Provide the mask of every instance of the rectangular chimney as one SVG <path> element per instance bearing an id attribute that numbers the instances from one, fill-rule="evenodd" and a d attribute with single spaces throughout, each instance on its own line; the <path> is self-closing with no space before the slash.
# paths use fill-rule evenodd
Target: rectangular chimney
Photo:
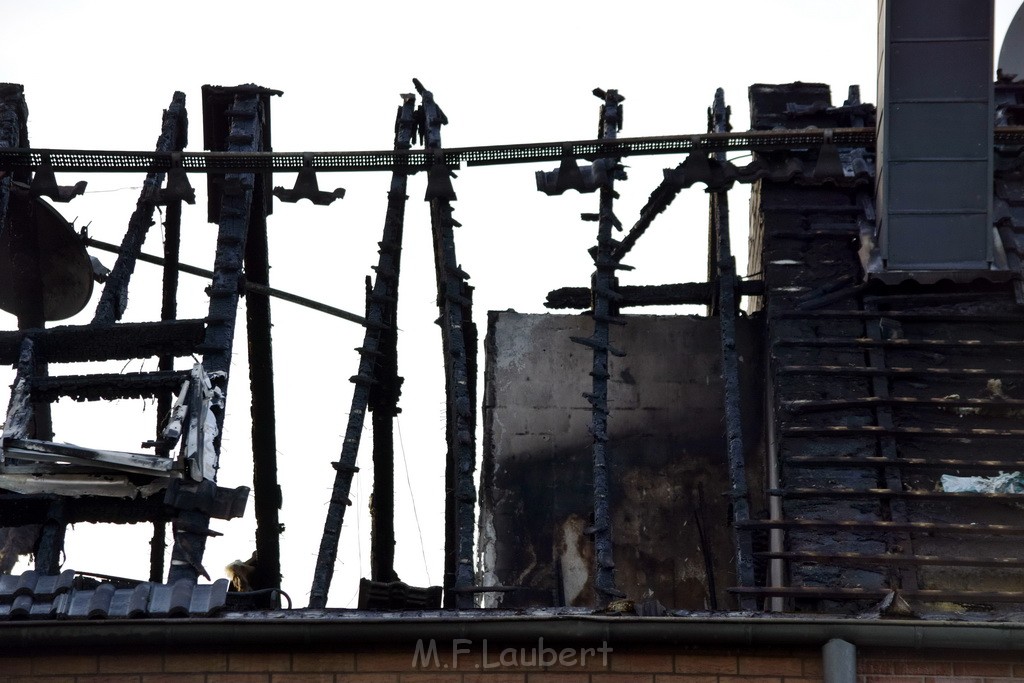
<path id="1" fill-rule="evenodd" d="M 886 271 L 989 269 L 992 260 L 993 48 L 993 0 L 879 0 L 877 155 L 876 200 L 881 252 Z"/>

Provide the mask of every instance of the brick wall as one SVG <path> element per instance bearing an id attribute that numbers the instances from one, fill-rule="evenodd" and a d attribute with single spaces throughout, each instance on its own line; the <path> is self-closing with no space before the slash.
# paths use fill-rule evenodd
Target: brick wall
<path id="1" fill-rule="evenodd" d="M 820 650 L 673 650 L 643 651 L 615 649 L 604 662 L 600 656 L 584 664 L 510 667 L 498 665 L 502 648 L 492 648 L 483 660 L 481 650 L 472 648 L 454 659 L 449 645 L 438 644 L 438 657 L 427 666 L 413 666 L 413 648 L 385 651 L 322 653 L 179 653 L 34 656 L 0 656 L 0 683 L 44 682 L 49 683 L 543 683 L 811 683 L 823 681 Z M 881 651 L 859 650 L 858 663 L 859 683 L 1000 683 L 1024 679 L 1024 655 L 965 651 L 959 654 L 893 650 Z"/>

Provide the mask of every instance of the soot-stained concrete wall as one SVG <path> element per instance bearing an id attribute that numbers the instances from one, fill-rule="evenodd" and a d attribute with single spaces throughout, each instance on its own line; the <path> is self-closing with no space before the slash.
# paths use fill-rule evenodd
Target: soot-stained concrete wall
<path id="1" fill-rule="evenodd" d="M 618 587 L 636 601 L 652 594 L 668 608 L 703 609 L 711 606 L 713 593 L 719 609 L 734 605 L 726 589 L 734 584 L 732 545 L 728 503 L 724 495 L 728 487 L 718 319 L 683 316 L 626 315 L 627 325 L 612 328 L 612 344 L 628 355 L 610 360 L 609 458 L 615 565 Z M 593 604 L 593 548 L 588 531 L 592 513 L 591 407 L 582 394 L 591 390 L 591 349 L 571 342 L 570 336 L 589 337 L 593 324 L 589 316 L 522 314 L 490 311 L 486 347 L 484 418 L 484 461 L 481 474 L 480 550 L 485 583 L 521 587 L 498 598 L 503 606 Z M 761 320 L 743 318 L 738 327 L 744 394 L 743 412 L 749 481 L 753 494 L 763 490 L 760 350 L 756 340 Z"/>

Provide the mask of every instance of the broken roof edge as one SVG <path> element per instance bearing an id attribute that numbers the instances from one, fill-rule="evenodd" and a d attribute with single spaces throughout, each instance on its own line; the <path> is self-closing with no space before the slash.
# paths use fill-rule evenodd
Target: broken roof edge
<path id="1" fill-rule="evenodd" d="M 763 616 L 632 617 L 573 614 L 566 615 L 507 613 L 498 616 L 477 610 L 415 617 L 343 610 L 297 610 L 293 612 L 233 613 L 214 619 L 183 619 L 0 623 L 0 654 L 51 651 L 58 642 L 63 650 L 120 652 L 135 648 L 201 649 L 222 651 L 243 650 L 360 650 L 376 646 L 403 646 L 430 639 L 452 641 L 538 642 L 542 637 L 548 645 L 605 643 L 613 647 L 660 647 L 703 645 L 758 647 L 782 646 L 821 647 L 831 639 L 841 639 L 860 647 L 885 648 L 1000 650 L 1024 651 L 1024 623 L 841 619 L 825 617 Z"/>

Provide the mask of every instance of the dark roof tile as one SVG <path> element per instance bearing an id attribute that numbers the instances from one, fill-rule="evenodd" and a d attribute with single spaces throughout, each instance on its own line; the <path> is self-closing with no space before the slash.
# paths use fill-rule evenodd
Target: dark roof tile
<path id="1" fill-rule="evenodd" d="M 69 570 L 55 576 L 40 576 L 36 571 L 28 571 L 20 575 L 0 575 L 0 620 L 23 619 L 122 619 L 213 616 L 226 607 L 228 580 L 221 579 L 211 584 L 195 585 L 184 579 L 170 585 L 142 582 L 130 588 L 118 588 L 112 583 L 106 582 L 86 588 L 74 588 L 75 571 Z"/>

